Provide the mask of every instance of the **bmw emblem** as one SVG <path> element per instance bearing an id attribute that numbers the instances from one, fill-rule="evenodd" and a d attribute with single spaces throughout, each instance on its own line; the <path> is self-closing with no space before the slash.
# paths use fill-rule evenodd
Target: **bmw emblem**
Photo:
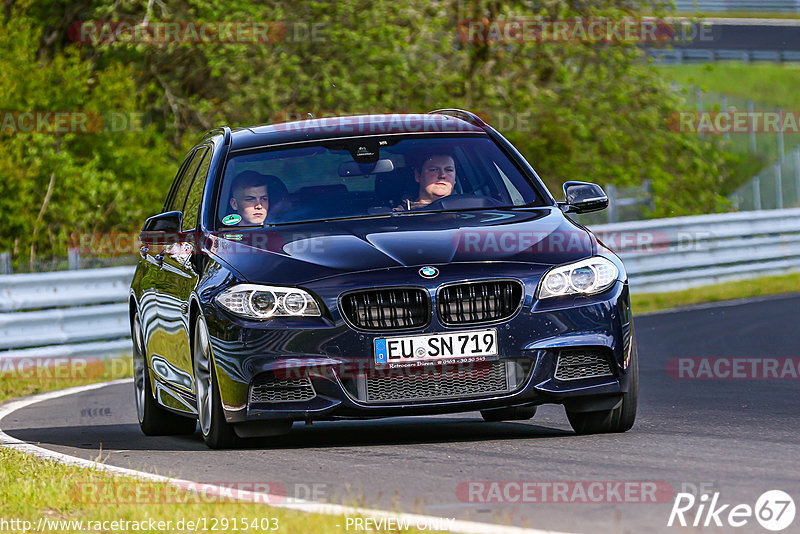
<path id="1" fill-rule="evenodd" d="M 436 268 L 431 266 L 427 266 L 420 269 L 419 273 L 422 277 L 430 279 L 437 277 L 440 271 Z"/>

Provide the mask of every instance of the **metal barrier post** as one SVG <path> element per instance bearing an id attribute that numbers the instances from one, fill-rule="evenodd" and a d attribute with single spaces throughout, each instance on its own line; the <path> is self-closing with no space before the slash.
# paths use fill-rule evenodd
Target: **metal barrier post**
<path id="1" fill-rule="evenodd" d="M 778 107 L 778 115 L 779 119 L 777 136 L 778 140 L 778 151 L 779 161 L 782 162 L 784 161 L 784 142 L 783 123 L 782 110 Z"/>
<path id="2" fill-rule="evenodd" d="M 794 157 L 794 173 L 795 177 L 796 199 L 797 205 L 800 206 L 800 145 L 794 149 L 793 155 Z"/>
<path id="3" fill-rule="evenodd" d="M 779 162 L 775 164 L 775 176 L 776 198 L 776 209 L 783 209 L 783 202 L 782 179 L 782 164 Z"/>
<path id="4" fill-rule="evenodd" d="M 756 175 L 753 179 L 754 210 L 762 210 L 761 201 L 760 180 L 760 176 Z"/>
<path id="5" fill-rule="evenodd" d="M 721 98 L 722 98 L 722 109 L 723 113 L 727 113 L 728 111 L 728 104 L 727 95 L 723 94 Z M 726 130 L 724 134 L 724 138 L 727 144 L 730 144 L 731 141 L 730 130 Z"/>
<path id="6" fill-rule="evenodd" d="M 697 106 L 698 113 L 698 117 L 701 117 L 703 113 L 703 107 L 702 90 L 698 88 L 695 90 Z M 702 138 L 703 134 L 698 126 L 698 136 Z"/>
<path id="7" fill-rule="evenodd" d="M 79 249 L 75 248 L 69 248 L 68 251 L 68 270 L 77 270 L 81 269 L 81 260 L 80 253 Z"/>
<path id="8" fill-rule="evenodd" d="M 10 252 L 7 251 L 0 253 L 0 274 L 13 274 L 13 271 Z"/>
<path id="9" fill-rule="evenodd" d="M 613 223 L 618 221 L 617 202 L 617 190 L 615 185 L 611 184 L 607 184 L 605 187 L 605 191 L 607 196 L 609 200 L 609 206 L 607 210 L 607 217 L 609 223 Z"/>

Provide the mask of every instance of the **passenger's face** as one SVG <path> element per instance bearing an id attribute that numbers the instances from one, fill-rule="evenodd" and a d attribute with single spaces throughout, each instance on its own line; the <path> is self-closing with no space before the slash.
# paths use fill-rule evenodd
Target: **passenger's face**
<path id="1" fill-rule="evenodd" d="M 421 200 L 426 201 L 433 201 L 451 195 L 455 181 L 455 165 L 452 157 L 445 155 L 438 155 L 430 158 L 423 164 L 421 172 L 417 171 L 415 173 L 416 180 L 420 185 L 419 195 Z"/>
<path id="2" fill-rule="evenodd" d="M 263 224 L 266 217 L 269 205 L 266 186 L 255 186 L 241 189 L 235 192 L 234 196 L 230 201 L 231 206 L 242 218 L 241 224 Z"/>

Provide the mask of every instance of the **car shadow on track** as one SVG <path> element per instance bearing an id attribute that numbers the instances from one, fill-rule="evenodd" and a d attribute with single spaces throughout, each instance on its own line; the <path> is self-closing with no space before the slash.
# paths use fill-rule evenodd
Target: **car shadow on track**
<path id="1" fill-rule="evenodd" d="M 276 437 L 242 440 L 241 449 L 303 449 L 337 447 L 356 447 L 471 442 L 494 440 L 540 439 L 574 436 L 572 431 L 536 425 L 531 422 L 511 422 L 489 423 L 478 420 L 415 417 L 413 421 L 406 420 L 378 421 L 345 421 L 316 423 L 312 426 L 296 424 L 288 434 Z M 89 450 L 125 450 L 178 451 L 207 450 L 198 431 L 192 436 L 169 436 L 149 437 L 142 434 L 136 424 L 110 424 L 83 426 L 24 428 L 4 430 L 7 434 L 21 440 L 46 447 L 65 447 Z"/>

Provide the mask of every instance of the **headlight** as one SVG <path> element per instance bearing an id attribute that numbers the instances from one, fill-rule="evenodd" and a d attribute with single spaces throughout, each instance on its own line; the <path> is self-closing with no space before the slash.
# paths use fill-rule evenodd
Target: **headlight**
<path id="1" fill-rule="evenodd" d="M 540 299 L 569 295 L 591 295 L 603 292 L 613 285 L 619 274 L 618 268 L 609 260 L 603 257 L 597 256 L 577 262 L 552 268 L 545 274 L 539 284 L 536 297 Z"/>
<path id="2" fill-rule="evenodd" d="M 321 316 L 320 309 L 313 297 L 305 291 L 300 289 L 251 284 L 239 284 L 228 289 L 216 297 L 217 302 L 232 313 L 252 319 L 266 319 L 277 317 Z"/>

